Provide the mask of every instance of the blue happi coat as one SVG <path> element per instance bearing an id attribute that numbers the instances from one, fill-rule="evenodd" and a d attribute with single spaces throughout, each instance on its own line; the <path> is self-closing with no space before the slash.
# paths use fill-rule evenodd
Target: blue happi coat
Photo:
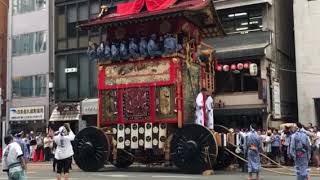
<path id="1" fill-rule="evenodd" d="M 290 150 L 290 156 L 294 159 L 295 163 L 295 167 L 297 172 L 298 179 L 307 179 L 308 173 L 308 164 L 311 157 L 311 147 L 308 138 L 307 134 L 301 130 L 297 130 L 297 132 L 291 137 Z"/>
<path id="2" fill-rule="evenodd" d="M 245 144 L 245 151 L 247 156 L 248 164 L 248 172 L 251 173 L 255 173 L 259 172 L 260 168 L 261 168 L 260 157 L 259 153 L 262 152 L 262 145 L 260 136 L 255 132 L 257 131 L 252 130 L 247 134 Z M 254 146 L 257 148 L 255 149 L 253 149 L 249 147 Z"/>

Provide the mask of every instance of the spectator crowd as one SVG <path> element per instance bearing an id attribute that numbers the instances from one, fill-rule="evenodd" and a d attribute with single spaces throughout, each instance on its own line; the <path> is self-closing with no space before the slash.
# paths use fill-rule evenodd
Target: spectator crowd
<path id="1" fill-rule="evenodd" d="M 279 163 L 282 165 L 292 166 L 294 163 L 292 158 L 289 154 L 291 140 L 294 133 L 297 129 L 297 127 L 293 125 L 287 125 L 280 130 L 276 129 L 260 130 L 256 130 L 261 139 L 263 152 L 274 161 Z M 308 136 L 308 140 L 310 144 L 311 148 L 311 155 L 310 164 L 314 166 L 320 171 L 320 127 L 313 126 L 310 122 L 308 126 L 303 128 L 303 130 Z M 247 129 L 241 129 L 236 131 L 242 135 L 239 137 L 245 137 L 249 130 Z M 271 160 L 266 159 L 262 159 L 262 164 L 272 164 Z"/>

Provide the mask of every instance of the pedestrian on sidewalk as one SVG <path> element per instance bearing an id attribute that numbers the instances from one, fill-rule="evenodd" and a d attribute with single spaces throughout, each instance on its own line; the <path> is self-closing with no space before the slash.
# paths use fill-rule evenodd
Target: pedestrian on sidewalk
<path id="1" fill-rule="evenodd" d="M 61 180 L 62 172 L 64 173 L 64 180 L 68 180 L 69 174 L 70 163 L 70 159 L 74 154 L 73 149 L 71 143 L 74 140 L 75 136 L 71 129 L 69 124 L 65 125 L 67 126 L 61 126 L 59 129 L 59 134 L 54 137 L 54 141 L 57 145 L 56 151 L 55 154 L 55 158 L 57 161 L 57 180 Z"/>
<path id="2" fill-rule="evenodd" d="M 309 141 L 308 135 L 306 133 L 303 129 L 303 125 L 302 124 L 298 122 L 297 125 L 298 129 L 297 130 L 293 135 L 291 139 L 290 146 L 290 155 L 293 159 L 295 163 L 296 172 L 297 178 L 297 180 L 307 180 L 309 177 L 308 167 L 309 165 L 309 161 L 311 157 L 311 147 Z"/>
<path id="3" fill-rule="evenodd" d="M 44 139 L 44 158 L 45 156 L 44 160 L 46 161 L 50 161 L 50 160 L 52 156 L 53 140 L 51 136 L 50 137 L 49 132 L 46 137 Z"/>
<path id="4" fill-rule="evenodd" d="M 253 173 L 256 173 L 256 180 L 259 180 L 259 174 L 261 166 L 260 157 L 260 152 L 262 152 L 262 145 L 261 138 L 257 133 L 255 129 L 256 129 L 256 125 L 254 124 L 253 123 L 250 127 L 250 131 L 247 135 L 246 138 L 246 142 L 245 151 L 247 155 L 248 163 L 248 171 L 249 175 L 248 180 L 252 180 L 252 177 Z"/>
<path id="5" fill-rule="evenodd" d="M 10 135 L 4 138 L 4 139 L 6 146 L 3 152 L 2 163 L 2 167 L 3 171 L 8 173 L 8 179 L 11 180 L 25 180 L 26 178 L 25 172 L 26 168 L 26 164 L 23 156 L 23 152 L 19 144 L 18 143 L 13 141 L 13 137 Z"/>
<path id="6" fill-rule="evenodd" d="M 280 149 L 281 139 L 280 135 L 278 131 L 278 129 L 275 129 L 273 132 L 271 139 L 272 145 L 272 157 L 274 161 L 280 162 L 279 158 L 280 159 L 279 153 L 280 155 Z"/>
<path id="7" fill-rule="evenodd" d="M 29 151 L 27 145 L 23 139 L 22 138 L 24 134 L 24 133 L 22 130 L 21 132 L 16 134 L 14 140 L 16 142 L 19 144 L 22 150 L 24 159 L 25 159 L 26 164 L 29 158 Z"/>
<path id="8" fill-rule="evenodd" d="M 320 127 L 316 128 L 315 129 L 315 144 L 314 142 L 315 150 L 315 157 L 317 170 L 319 170 L 320 172 Z"/>
<path id="9" fill-rule="evenodd" d="M 29 159 L 30 157 L 30 161 L 32 161 L 34 156 L 34 152 L 36 148 L 37 144 L 36 138 L 34 133 L 32 130 L 30 133 L 30 151 L 29 149 L 30 154 Z"/>

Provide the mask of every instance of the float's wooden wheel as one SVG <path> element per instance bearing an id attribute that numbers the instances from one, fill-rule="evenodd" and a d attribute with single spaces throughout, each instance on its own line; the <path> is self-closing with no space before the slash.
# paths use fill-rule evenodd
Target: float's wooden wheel
<path id="1" fill-rule="evenodd" d="M 117 152 L 117 159 L 113 162 L 112 163 L 115 167 L 120 168 L 127 168 L 131 165 L 133 164 L 134 160 L 134 155 L 129 152 L 129 151 L 118 149 Z"/>
<path id="2" fill-rule="evenodd" d="M 74 158 L 76 163 L 79 167 L 81 169 L 85 171 L 97 171 L 101 168 L 103 167 L 109 156 L 110 152 L 110 144 L 108 139 L 104 133 L 104 132 L 99 129 L 95 127 L 89 127 L 80 131 L 76 136 L 74 143 L 74 153 L 75 151 Z"/>
<path id="3" fill-rule="evenodd" d="M 206 169 L 208 166 L 212 166 L 216 160 L 218 152 L 218 147 L 215 139 L 211 131 L 205 127 L 199 125 L 193 124 L 188 124 L 182 128 L 177 130 L 173 136 L 171 143 L 171 148 L 170 148 L 172 160 L 175 165 L 182 170 L 189 173 L 199 173 Z"/>

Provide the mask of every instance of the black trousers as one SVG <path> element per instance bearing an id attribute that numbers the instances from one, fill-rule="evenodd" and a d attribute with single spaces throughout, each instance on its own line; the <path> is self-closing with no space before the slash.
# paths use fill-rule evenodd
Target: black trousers
<path id="1" fill-rule="evenodd" d="M 44 157 L 45 161 L 50 161 L 52 154 L 51 153 L 51 149 L 49 147 L 45 147 L 47 148 L 44 148 Z"/>

